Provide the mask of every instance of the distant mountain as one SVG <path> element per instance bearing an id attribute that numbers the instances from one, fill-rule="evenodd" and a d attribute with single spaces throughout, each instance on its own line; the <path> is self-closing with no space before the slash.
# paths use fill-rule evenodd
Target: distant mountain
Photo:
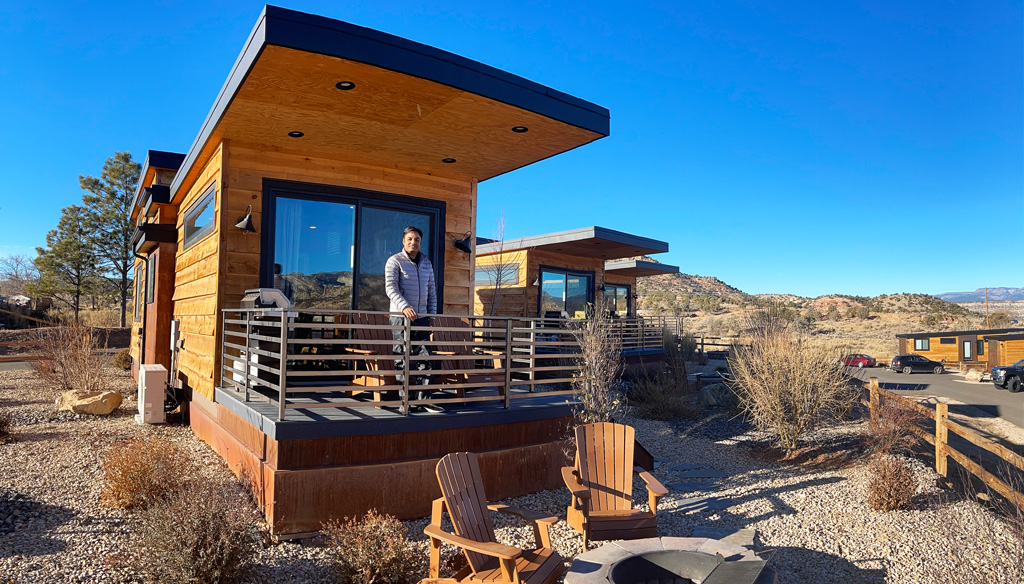
<path id="1" fill-rule="evenodd" d="M 998 287 L 998 288 L 988 288 L 988 301 L 1009 301 L 1024 300 L 1024 288 L 1018 288 Z M 936 297 L 949 302 L 981 302 L 985 300 L 985 288 L 980 288 L 972 292 L 954 292 L 939 294 L 935 294 Z"/>

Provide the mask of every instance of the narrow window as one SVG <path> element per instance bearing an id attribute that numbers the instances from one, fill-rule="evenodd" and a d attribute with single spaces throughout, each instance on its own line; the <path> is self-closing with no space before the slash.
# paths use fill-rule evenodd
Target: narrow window
<path id="1" fill-rule="evenodd" d="M 940 344 L 955 344 L 956 342 L 956 338 L 946 337 L 942 338 L 940 338 Z"/>
<path id="2" fill-rule="evenodd" d="M 985 354 L 984 348 L 985 348 L 985 340 L 976 340 L 976 355 L 980 357 Z"/>
<path id="3" fill-rule="evenodd" d="M 138 262 L 134 280 L 134 297 L 133 301 L 134 305 L 134 321 L 138 323 L 141 319 L 141 307 L 143 303 L 143 296 L 145 280 L 145 271 L 146 262 Z"/>
<path id="4" fill-rule="evenodd" d="M 215 225 L 214 220 L 214 203 L 217 184 L 213 183 L 202 197 L 186 211 L 184 219 L 184 227 L 183 250 L 187 249 L 213 231 Z"/>
<path id="5" fill-rule="evenodd" d="M 145 303 L 149 304 L 153 302 L 154 298 L 155 262 L 155 256 L 149 256 L 146 261 L 145 278 Z"/>
<path id="6" fill-rule="evenodd" d="M 497 285 L 496 282 L 500 281 L 500 285 L 517 285 L 519 282 L 519 277 L 520 263 L 503 263 L 499 265 L 494 265 L 478 266 L 475 271 L 475 285 L 478 287 L 493 287 Z"/>

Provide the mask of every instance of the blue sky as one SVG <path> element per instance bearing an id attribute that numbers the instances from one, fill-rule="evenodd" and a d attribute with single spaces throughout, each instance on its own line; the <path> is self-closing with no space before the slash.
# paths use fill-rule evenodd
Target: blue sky
<path id="1" fill-rule="evenodd" d="M 688 273 L 716 276 L 748 293 L 865 294 L 970 290 L 983 286 L 1024 286 L 1024 25 L 1021 2 L 769 2 L 406 3 L 289 1 L 280 5 L 371 27 L 460 54 L 605 106 L 612 112 L 611 137 L 479 185 L 479 235 L 489 236 L 503 210 L 509 238 L 597 225 L 669 241 L 672 250 L 658 258 Z M 0 255 L 34 252 L 57 221 L 61 207 L 79 202 L 78 174 L 99 174 L 104 160 L 118 150 L 130 150 L 141 162 L 147 149 L 187 151 L 263 6 L 259 2 L 5 2 L 0 8 L 0 110 Z"/>

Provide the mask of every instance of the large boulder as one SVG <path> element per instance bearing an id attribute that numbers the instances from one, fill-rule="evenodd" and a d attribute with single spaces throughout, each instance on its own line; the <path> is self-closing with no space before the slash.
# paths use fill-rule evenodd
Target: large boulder
<path id="1" fill-rule="evenodd" d="M 724 384 L 720 383 L 716 383 L 701 388 L 698 393 L 698 401 L 705 407 L 732 407 L 736 401 L 735 393 Z"/>
<path id="2" fill-rule="evenodd" d="M 58 397 L 56 403 L 57 411 L 68 411 L 79 414 L 108 415 L 119 407 L 122 402 L 122 397 L 119 391 L 99 391 L 71 390 Z"/>

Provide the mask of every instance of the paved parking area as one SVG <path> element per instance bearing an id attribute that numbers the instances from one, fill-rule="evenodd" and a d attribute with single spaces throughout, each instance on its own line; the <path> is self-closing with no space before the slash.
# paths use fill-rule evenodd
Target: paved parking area
<path id="1" fill-rule="evenodd" d="M 991 415 L 1000 417 L 1024 429 L 1024 391 L 1014 394 L 1007 391 L 998 389 L 990 382 L 979 383 L 967 382 L 962 374 L 952 373 L 945 373 L 938 375 L 930 373 L 898 374 L 883 368 L 857 369 L 857 377 L 865 381 L 870 377 L 877 377 L 881 388 L 903 395 L 932 395 L 954 399 L 977 408 Z"/>

